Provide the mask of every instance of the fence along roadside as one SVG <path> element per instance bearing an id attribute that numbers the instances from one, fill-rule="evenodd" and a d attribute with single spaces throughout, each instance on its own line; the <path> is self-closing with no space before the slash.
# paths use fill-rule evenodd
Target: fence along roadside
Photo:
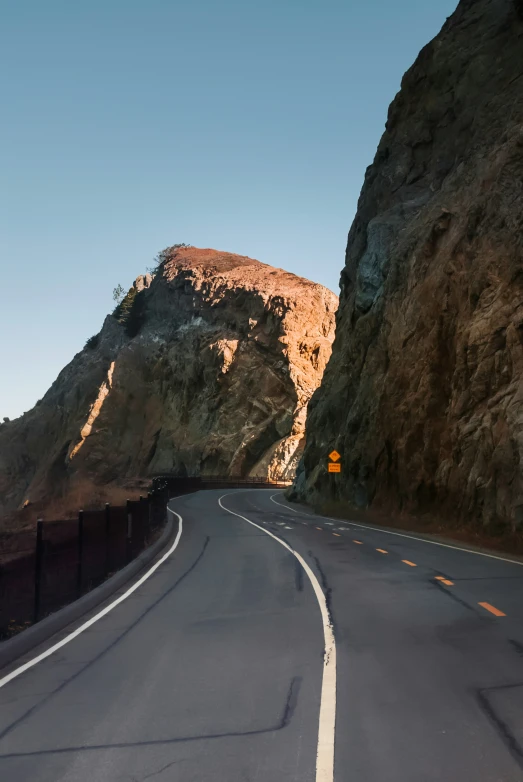
<path id="1" fill-rule="evenodd" d="M 159 534 L 166 520 L 166 508 L 169 498 L 205 488 L 277 487 L 289 484 L 258 479 L 234 479 L 217 476 L 207 478 L 177 477 L 165 475 L 156 477 L 147 496 L 134 501 L 128 500 L 126 506 L 110 506 L 97 510 L 79 511 L 78 518 L 73 520 L 37 521 L 34 550 L 27 549 L 14 559 L 0 565 L 0 642 L 10 637 L 87 593 L 138 556 Z"/>

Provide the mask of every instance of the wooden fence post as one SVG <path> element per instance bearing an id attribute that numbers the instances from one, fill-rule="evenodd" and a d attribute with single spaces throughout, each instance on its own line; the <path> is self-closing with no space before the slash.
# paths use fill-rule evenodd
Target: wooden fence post
<path id="1" fill-rule="evenodd" d="M 128 564 L 131 560 L 132 554 L 132 540 L 133 528 L 132 517 L 131 502 L 128 498 L 127 503 L 127 524 L 126 547 L 126 561 Z"/>
<path id="2" fill-rule="evenodd" d="M 80 510 L 78 514 L 78 541 L 77 564 L 77 597 L 80 597 L 82 593 L 83 564 L 84 522 L 84 511 Z"/>
<path id="3" fill-rule="evenodd" d="M 149 542 L 150 538 L 152 523 L 152 494 L 149 490 L 147 497 L 147 504 L 148 502 L 147 511 L 146 539 L 147 543 Z"/>
<path id="4" fill-rule="evenodd" d="M 109 539 L 110 531 L 110 504 L 106 502 L 105 507 L 105 539 L 106 549 L 105 554 L 106 560 L 106 564 L 105 568 L 106 572 L 106 577 L 109 572 L 110 566 L 110 543 Z"/>
<path id="5" fill-rule="evenodd" d="M 43 519 L 37 519 L 36 542 L 35 571 L 34 607 L 34 614 L 33 619 L 35 623 L 38 621 L 40 613 L 41 597 L 41 580 L 42 572 L 43 550 Z"/>

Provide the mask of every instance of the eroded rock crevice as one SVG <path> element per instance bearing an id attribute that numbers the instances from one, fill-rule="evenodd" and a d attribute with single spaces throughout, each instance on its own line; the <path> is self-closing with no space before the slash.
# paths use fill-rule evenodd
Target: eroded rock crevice
<path id="1" fill-rule="evenodd" d="M 112 378 L 115 362 L 113 361 L 109 369 L 107 376 L 107 380 L 101 384 L 97 397 L 90 410 L 88 418 L 85 424 L 80 431 L 80 439 L 72 449 L 69 454 L 69 460 L 73 459 L 85 442 L 86 438 L 92 433 L 93 426 L 101 411 L 103 405 L 112 385 Z"/>

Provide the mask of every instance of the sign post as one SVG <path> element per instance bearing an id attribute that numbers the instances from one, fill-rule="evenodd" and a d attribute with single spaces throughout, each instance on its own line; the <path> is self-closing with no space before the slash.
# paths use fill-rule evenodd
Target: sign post
<path id="1" fill-rule="evenodd" d="M 329 455 L 328 470 L 329 473 L 341 473 L 341 461 L 340 463 L 341 456 L 335 448 Z"/>

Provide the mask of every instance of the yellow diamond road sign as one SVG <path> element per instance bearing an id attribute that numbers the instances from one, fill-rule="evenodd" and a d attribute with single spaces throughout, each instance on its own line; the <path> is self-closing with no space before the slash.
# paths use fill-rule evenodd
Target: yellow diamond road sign
<path id="1" fill-rule="evenodd" d="M 337 462 L 341 457 L 341 455 L 335 450 L 333 450 L 329 455 L 329 459 L 333 461 L 333 462 Z"/>

